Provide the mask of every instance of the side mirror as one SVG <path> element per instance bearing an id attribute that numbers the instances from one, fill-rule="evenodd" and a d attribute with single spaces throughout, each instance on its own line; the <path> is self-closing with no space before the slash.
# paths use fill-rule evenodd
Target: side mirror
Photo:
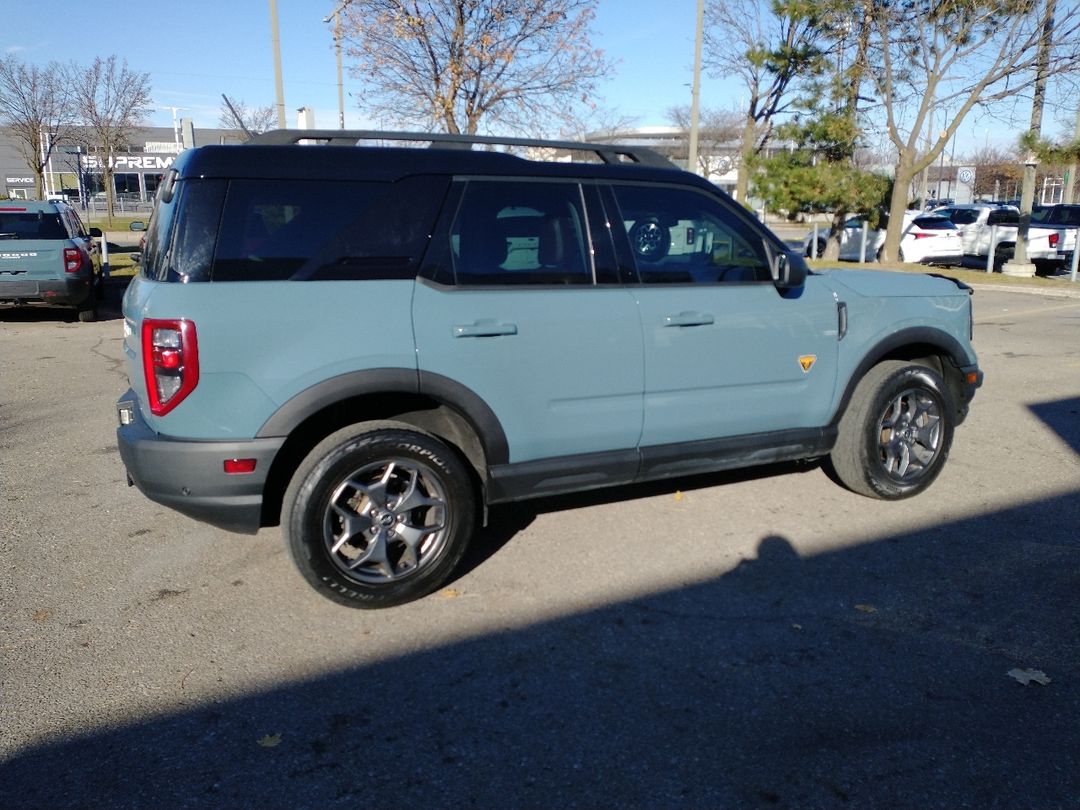
<path id="1" fill-rule="evenodd" d="M 101 229 L 97 227 L 91 227 L 89 230 L 90 237 L 95 238 L 103 238 L 103 233 Z"/>
<path id="2" fill-rule="evenodd" d="M 771 272 L 775 286 L 780 290 L 798 288 L 804 284 L 808 271 L 808 267 L 802 257 L 792 252 L 778 252 L 771 257 Z"/>
<path id="3" fill-rule="evenodd" d="M 129 230 L 132 231 L 137 232 L 146 230 L 146 223 L 140 220 L 136 220 L 131 222 L 129 226 Z"/>

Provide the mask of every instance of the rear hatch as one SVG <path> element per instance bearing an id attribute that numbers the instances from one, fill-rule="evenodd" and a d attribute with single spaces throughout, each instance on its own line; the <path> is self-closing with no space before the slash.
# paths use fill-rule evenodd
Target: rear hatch
<path id="1" fill-rule="evenodd" d="M 0 292 L 0 296 L 37 295 L 39 281 L 62 281 L 65 277 L 64 249 L 75 247 L 56 212 L 35 212 L 16 207 L 0 207 Z"/>

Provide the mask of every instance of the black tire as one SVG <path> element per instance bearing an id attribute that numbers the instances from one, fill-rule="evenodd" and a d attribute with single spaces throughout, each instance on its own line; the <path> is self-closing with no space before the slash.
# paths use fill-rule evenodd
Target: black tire
<path id="1" fill-rule="evenodd" d="M 81 308 L 77 310 L 77 321 L 84 323 L 94 322 L 97 317 L 97 304 L 91 301 L 88 308 Z"/>
<path id="2" fill-rule="evenodd" d="M 895 500 L 912 496 L 928 488 L 941 471 L 951 447 L 956 413 L 953 397 L 939 374 L 931 368 L 904 361 L 883 361 L 871 369 L 858 384 L 838 427 L 839 435 L 830 456 L 830 464 L 836 477 L 854 492 L 878 499 Z"/>
<path id="3" fill-rule="evenodd" d="M 667 256 L 671 246 L 671 237 L 670 230 L 666 227 L 655 217 L 647 217 L 638 221 L 631 228 L 628 235 L 633 251 L 638 258 L 646 262 L 656 262 Z"/>
<path id="4" fill-rule="evenodd" d="M 827 242 L 820 238 L 817 243 L 817 253 L 816 258 L 820 260 L 823 256 L 827 247 Z M 812 245 L 808 245 L 805 251 L 805 256 L 808 258 L 812 258 Z"/>
<path id="5" fill-rule="evenodd" d="M 297 469 L 283 499 L 282 527 L 291 557 L 305 579 L 324 596 L 336 602 L 356 608 L 383 608 L 407 602 L 429 594 L 446 580 L 463 556 L 474 528 L 476 504 L 470 471 L 455 451 L 433 436 L 397 423 L 375 422 L 351 426 L 332 434 L 316 446 Z"/>

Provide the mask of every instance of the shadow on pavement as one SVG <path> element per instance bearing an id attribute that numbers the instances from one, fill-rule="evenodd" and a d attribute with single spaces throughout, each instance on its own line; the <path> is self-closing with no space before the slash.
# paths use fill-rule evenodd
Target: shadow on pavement
<path id="1" fill-rule="evenodd" d="M 1035 415 L 1062 438 L 1076 453 L 1080 455 L 1080 402 L 1080 398 L 1070 398 L 1062 400 L 1033 404 L 1028 406 Z"/>
<path id="2" fill-rule="evenodd" d="M 23 751 L 0 765 L 3 807 L 22 807 L 744 807 L 1076 807 L 1080 802 L 1080 540 L 1080 492 L 802 558 L 784 536 L 761 537 L 757 557 L 716 578 L 528 626 L 327 674 L 318 678 Z M 1007 674 L 1015 668 L 1044 670 L 1051 684 L 1024 686 Z"/>

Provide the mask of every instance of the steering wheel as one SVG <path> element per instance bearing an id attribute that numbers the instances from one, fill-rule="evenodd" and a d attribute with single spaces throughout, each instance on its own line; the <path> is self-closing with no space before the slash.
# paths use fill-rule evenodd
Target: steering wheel
<path id="1" fill-rule="evenodd" d="M 671 239 L 670 230 L 662 225 L 656 217 L 646 217 L 636 222 L 627 234 L 635 255 L 640 259 L 647 262 L 659 261 L 667 255 L 671 245 Z"/>

